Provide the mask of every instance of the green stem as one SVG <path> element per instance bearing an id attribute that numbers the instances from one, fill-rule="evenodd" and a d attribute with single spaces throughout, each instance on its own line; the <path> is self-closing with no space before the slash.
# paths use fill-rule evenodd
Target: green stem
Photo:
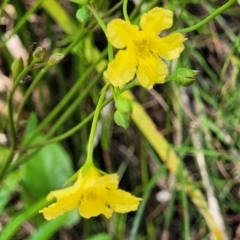
<path id="1" fill-rule="evenodd" d="M 17 111 L 17 122 L 19 122 L 21 113 L 24 106 L 27 101 L 33 90 L 44 75 L 52 66 L 47 65 L 42 69 L 34 79 L 24 95 L 24 97 Z M 75 45 L 79 43 L 84 36 L 84 32 L 82 31 L 80 31 L 79 35 L 75 38 L 73 42 L 65 49 L 61 52 L 66 55 L 67 54 L 75 47 Z"/>
<path id="2" fill-rule="evenodd" d="M 124 0 L 123 5 L 123 13 L 125 20 L 130 22 L 129 17 L 127 12 L 127 8 L 128 0 Z"/>
<path id="3" fill-rule="evenodd" d="M 41 132 L 42 129 L 55 117 L 70 100 L 79 89 L 79 88 L 83 82 L 89 75 L 100 61 L 105 57 L 106 53 L 106 51 L 103 51 L 100 56 L 98 60 L 87 69 L 86 70 L 76 82 L 72 88 L 70 90 L 64 97 L 61 101 L 51 112 L 44 120 L 44 121 L 40 123 L 36 129 L 34 131 L 31 136 L 25 143 L 26 144 L 30 142 L 35 137 L 37 133 Z M 61 118 L 63 118 L 65 114 L 69 114 L 65 112 L 62 116 Z"/>
<path id="4" fill-rule="evenodd" d="M 0 8 L 0 19 L 2 17 L 4 10 L 4 9 L 6 5 L 10 0 L 5 0 L 1 3 Z"/>
<path id="5" fill-rule="evenodd" d="M 74 101 L 66 110 L 62 116 L 56 121 L 49 131 L 46 136 L 47 138 L 53 135 L 58 128 L 59 130 L 59 128 L 66 119 L 70 119 L 69 118 L 73 112 L 87 96 L 92 88 L 93 88 L 102 76 L 102 72 L 99 72 L 84 89 L 84 90 Z M 81 81 L 82 83 L 86 82 L 87 77 L 86 74 L 83 74 L 82 77 L 83 81 Z"/>
<path id="6" fill-rule="evenodd" d="M 123 1 L 124 0 L 120 1 L 113 6 L 112 8 L 107 11 L 108 12 L 103 13 L 102 17 L 103 19 L 109 16 L 113 13 L 117 11 L 115 10 L 119 10 L 117 9 L 120 8 L 122 4 Z"/>
<path id="7" fill-rule="evenodd" d="M 108 59 L 110 63 L 113 59 L 113 48 L 111 44 L 109 42 L 108 45 Z"/>
<path id="8" fill-rule="evenodd" d="M 23 69 L 23 70 L 17 77 L 13 82 L 13 86 L 7 98 L 8 108 L 9 119 L 9 123 L 11 139 L 11 145 L 10 152 L 5 162 L 3 162 L 0 171 L 0 180 L 7 168 L 11 162 L 13 158 L 14 154 L 14 150 L 16 149 L 17 143 L 16 135 L 15 131 L 14 116 L 13 104 L 12 102 L 14 93 L 20 82 L 25 75 L 30 71 L 32 67 L 35 63 L 35 61 L 32 61 L 27 67 Z"/>
<path id="9" fill-rule="evenodd" d="M 67 138 L 72 135 L 78 131 L 90 121 L 93 117 L 95 113 L 96 112 L 93 112 L 87 116 L 84 120 L 74 127 L 66 132 L 56 137 L 45 141 L 34 145 L 28 146 L 24 148 L 19 149 L 18 152 L 19 153 L 25 152 L 31 149 L 38 148 L 38 150 L 42 147 L 51 143 L 59 142 Z M 131 82 L 121 89 L 121 92 L 123 92 L 132 88 L 136 86 L 136 82 L 133 81 Z M 102 105 L 102 108 L 108 104 L 113 100 L 113 96 L 112 96 L 107 99 L 106 99 Z M 13 169 L 19 166 L 22 162 L 26 160 L 25 158 L 21 161 L 22 160 L 17 161 L 13 166 Z M 33 155 L 35 153 L 34 151 Z M 29 158 L 31 157 L 29 156 L 28 156 Z"/>
<path id="10" fill-rule="evenodd" d="M 106 36 L 106 31 L 107 29 L 105 24 L 101 17 L 100 17 L 98 13 L 95 9 L 88 5 L 88 9 L 89 9 L 96 19 L 98 23 L 101 27 L 105 34 Z"/>
<path id="11" fill-rule="evenodd" d="M 206 24 L 214 18 L 221 13 L 226 9 L 236 2 L 236 0 L 229 0 L 228 2 L 223 5 L 207 17 L 203 20 L 197 24 L 193 26 L 186 28 L 175 31 L 175 32 L 180 33 L 184 33 L 191 32 L 201 27 Z"/>
<path id="12" fill-rule="evenodd" d="M 87 152 L 87 156 L 86 163 L 92 163 L 93 161 L 93 157 L 92 159 L 93 154 L 94 144 L 94 139 L 96 131 L 97 124 L 98 120 L 102 107 L 106 92 L 110 84 L 108 83 L 106 83 L 102 90 L 101 95 L 97 104 L 97 106 L 94 115 L 91 128 L 89 139 Z"/>
<path id="13" fill-rule="evenodd" d="M 184 173 L 184 167 L 182 162 L 181 161 L 179 175 L 178 177 L 181 178 L 179 182 L 181 182 L 181 197 L 183 208 L 183 220 L 184 238 L 186 240 L 190 240 L 190 235 L 189 218 L 188 201 L 186 193 L 186 182 L 187 180 Z"/>
<path id="14" fill-rule="evenodd" d="M 102 29 L 105 35 L 106 37 L 107 35 L 107 29 L 106 25 L 102 19 L 99 15 L 97 11 L 95 9 L 88 5 L 88 8 L 92 13 L 96 19 L 98 23 Z M 113 49 L 110 43 L 108 43 L 108 54 L 109 62 L 112 61 L 113 57 Z"/>
<path id="15" fill-rule="evenodd" d="M 23 69 L 23 71 L 19 74 L 15 80 L 13 80 L 13 86 L 9 94 L 7 99 L 8 105 L 9 118 L 10 130 L 11 137 L 12 143 L 12 145 L 13 151 L 16 147 L 16 139 L 15 132 L 14 119 L 13 114 L 14 116 L 13 109 L 13 105 L 12 101 L 14 93 L 20 82 L 26 74 L 30 71 L 32 67 L 36 62 L 34 61 L 32 61 L 27 67 Z"/>
<path id="16" fill-rule="evenodd" d="M 45 66 L 44 68 L 40 70 L 38 74 L 34 79 L 24 95 L 23 99 L 20 104 L 17 110 L 17 122 L 18 124 L 20 119 L 21 113 L 22 111 L 24 106 L 32 92 L 34 88 L 37 84 L 42 78 L 45 73 L 52 67 L 50 66 Z"/>
<path id="17" fill-rule="evenodd" d="M 29 18 L 29 16 L 31 16 L 42 4 L 45 0 L 38 0 L 26 13 L 25 15 L 20 18 L 15 27 L 11 33 L 7 38 L 7 39 L 4 40 L 3 44 L 5 47 L 5 45 L 10 38 L 19 31 L 24 24 Z"/>

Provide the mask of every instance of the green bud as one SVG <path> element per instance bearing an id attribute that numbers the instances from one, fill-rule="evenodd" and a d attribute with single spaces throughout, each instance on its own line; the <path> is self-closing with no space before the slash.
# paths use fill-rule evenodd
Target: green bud
<path id="1" fill-rule="evenodd" d="M 181 68 L 180 68 L 176 70 L 172 75 L 178 83 L 184 86 L 188 86 L 194 83 L 195 79 L 196 74 L 197 76 L 198 71 L 196 70 Z"/>
<path id="2" fill-rule="evenodd" d="M 188 86 L 194 83 L 195 79 L 196 74 L 197 76 L 198 71 L 196 70 L 189 69 L 183 68 L 179 68 L 172 74 L 167 76 L 164 82 L 175 81 L 184 86 Z"/>
<path id="3" fill-rule="evenodd" d="M 127 99 L 119 96 L 117 100 L 115 102 L 115 106 L 118 111 L 124 113 L 132 113 L 132 107 L 131 102 Z"/>
<path id="4" fill-rule="evenodd" d="M 130 121 L 130 115 L 126 113 L 123 113 L 117 110 L 116 112 L 115 110 L 114 117 L 115 123 L 119 126 L 123 127 L 124 129 L 128 129 Z"/>
<path id="5" fill-rule="evenodd" d="M 11 69 L 13 77 L 13 79 L 17 79 L 15 78 L 21 73 L 24 68 L 24 66 L 22 58 L 17 58 L 19 59 L 15 59 L 11 65 Z"/>
<path id="6" fill-rule="evenodd" d="M 51 65 L 55 65 L 59 63 L 65 56 L 64 54 L 60 53 L 56 53 L 52 55 L 51 55 L 49 59 L 48 60 L 47 64 L 53 66 Z"/>
<path id="7" fill-rule="evenodd" d="M 34 61 L 39 62 L 44 62 L 46 57 L 46 49 L 40 46 L 38 46 L 34 51 L 32 55 L 34 60 Z"/>
<path id="8" fill-rule="evenodd" d="M 87 6 L 83 6 L 79 9 L 78 10 L 76 14 L 76 17 L 78 21 L 82 23 L 86 22 L 89 18 L 89 13 L 87 8 L 85 7 Z"/>

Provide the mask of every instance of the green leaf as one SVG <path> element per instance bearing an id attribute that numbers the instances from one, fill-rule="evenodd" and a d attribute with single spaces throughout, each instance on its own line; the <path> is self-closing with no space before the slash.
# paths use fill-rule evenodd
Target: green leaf
<path id="1" fill-rule="evenodd" d="M 3 166 L 4 166 L 8 156 L 10 152 L 10 149 L 6 147 L 0 146 L 0 170 L 1 170 Z"/>
<path id="2" fill-rule="evenodd" d="M 77 210 L 72 212 L 64 214 L 64 215 L 57 218 L 53 220 L 49 221 L 47 221 L 39 227 L 38 227 L 37 231 L 33 234 L 29 240 L 37 240 L 50 239 L 57 230 L 64 226 L 72 227 L 79 219 L 79 214 Z"/>
<path id="3" fill-rule="evenodd" d="M 45 199 L 41 199 L 41 200 L 31 206 L 26 210 L 22 211 L 19 213 L 14 217 L 11 220 L 3 229 L 0 234 L 0 239 L 3 240 L 10 240 L 15 238 L 12 238 L 12 237 L 22 224 L 24 222 L 28 219 L 35 215 L 38 211 L 41 208 L 46 204 L 46 200 Z"/>
<path id="4" fill-rule="evenodd" d="M 35 201 L 38 199 L 47 195 L 50 191 L 58 189 L 62 187 L 66 180 L 72 176 L 73 174 L 70 158 L 64 149 L 58 144 L 51 144 L 41 148 L 27 163 L 23 167 L 23 176 L 22 180 L 23 188 L 23 194 L 28 201 L 31 202 Z M 33 143 L 37 143 L 41 142 L 45 140 L 43 136 L 39 135 L 35 139 Z"/>
<path id="5" fill-rule="evenodd" d="M 29 203 L 34 202 L 41 198 L 46 196 L 50 191 L 60 189 L 63 185 L 67 179 L 68 179 L 73 175 L 73 171 L 70 157 L 60 144 L 54 143 L 45 146 L 41 148 L 36 152 L 36 149 L 28 151 L 28 155 L 33 156 L 23 165 L 22 180 L 22 194 L 25 200 Z M 35 127 L 36 123 L 36 118 L 33 114 L 29 119 L 24 138 L 24 143 L 31 135 L 31 130 Z M 39 143 L 46 140 L 43 135 L 39 134 L 32 140 L 31 144 Z"/>
<path id="6" fill-rule="evenodd" d="M 7 203 L 11 195 L 15 190 L 21 178 L 22 172 L 21 174 L 21 170 L 17 171 L 16 171 L 9 175 L 4 180 L 2 184 L 1 183 L 0 194 L 0 211 L 1 213 Z M 0 150 L 0 156 L 1 154 L 1 148 Z"/>

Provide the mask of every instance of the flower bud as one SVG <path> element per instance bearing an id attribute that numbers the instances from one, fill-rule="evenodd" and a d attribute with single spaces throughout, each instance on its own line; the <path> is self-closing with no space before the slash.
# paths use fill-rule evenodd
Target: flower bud
<path id="1" fill-rule="evenodd" d="M 11 68 L 13 79 L 17 79 L 15 78 L 21 73 L 24 68 L 24 66 L 22 58 L 17 58 L 19 59 L 15 59 L 12 64 L 11 67 Z"/>
<path id="2" fill-rule="evenodd" d="M 56 65 L 57 64 L 63 59 L 65 55 L 61 53 L 56 53 L 52 55 L 51 55 L 49 59 L 48 60 L 47 64 L 53 66 L 51 65 Z"/>
<path id="3" fill-rule="evenodd" d="M 39 62 L 44 62 L 46 57 L 46 49 L 40 46 L 38 46 L 34 51 L 32 55 L 34 60 L 34 61 Z"/>
<path id="4" fill-rule="evenodd" d="M 197 76 L 198 71 L 196 70 L 182 68 L 178 68 L 180 69 L 177 69 L 175 73 L 172 74 L 172 75 L 178 83 L 184 86 L 188 86 L 194 83 L 195 79 L 196 74 Z"/>
<path id="5" fill-rule="evenodd" d="M 119 95 L 116 101 L 115 99 L 115 106 L 118 111 L 122 113 L 130 113 L 131 115 L 132 111 L 132 107 L 131 102 L 127 99 L 120 96 Z"/>
<path id="6" fill-rule="evenodd" d="M 83 6 L 79 9 L 78 10 L 76 14 L 76 17 L 78 21 L 82 23 L 86 22 L 89 18 L 89 13 L 87 8 L 85 7 L 87 6 Z"/>
<path id="7" fill-rule="evenodd" d="M 128 129 L 130 121 L 130 115 L 126 113 L 123 113 L 117 110 L 116 112 L 115 110 L 114 117 L 115 123 L 119 126 L 123 127 L 124 129 Z"/>

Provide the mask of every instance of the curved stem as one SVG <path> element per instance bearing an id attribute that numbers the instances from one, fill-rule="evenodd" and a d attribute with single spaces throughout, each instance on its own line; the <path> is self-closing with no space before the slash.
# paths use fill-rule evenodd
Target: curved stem
<path id="1" fill-rule="evenodd" d="M 29 16 L 31 16 L 36 10 L 37 9 L 40 7 L 45 0 L 38 0 L 26 13 L 25 15 L 21 17 L 19 21 L 17 23 L 10 35 L 3 41 L 3 45 L 5 46 L 8 40 L 21 29 L 25 22 L 28 20 Z"/>
<path id="2" fill-rule="evenodd" d="M 175 32 L 180 33 L 184 33 L 191 32 L 201 27 L 206 24 L 211 20 L 221 13 L 226 9 L 236 2 L 236 0 L 229 0 L 228 2 L 223 5 L 207 17 L 197 24 L 193 26 L 186 28 L 175 31 Z"/>
<path id="3" fill-rule="evenodd" d="M 32 67 L 32 66 L 37 62 L 33 61 L 25 68 L 24 68 L 22 72 L 18 75 L 16 79 L 13 80 L 13 85 L 11 90 L 7 98 L 8 108 L 9 119 L 9 123 L 11 139 L 11 145 L 10 152 L 6 160 L 2 163 L 0 171 L 0 179 L 1 179 L 5 172 L 7 168 L 10 164 L 13 158 L 14 154 L 14 150 L 16 149 L 17 143 L 16 135 L 15 131 L 14 116 L 13 104 L 12 102 L 14 93 L 20 82 L 25 75 L 30 71 Z"/>
<path id="4" fill-rule="evenodd" d="M 74 101 L 64 112 L 49 130 L 46 136 L 48 138 L 52 136 L 56 131 L 70 116 L 73 112 L 87 96 L 91 90 L 96 84 L 102 76 L 102 72 L 99 72 L 84 89 L 84 90 Z M 87 75 L 85 78 L 84 75 L 86 74 L 83 74 L 83 80 L 85 80 L 85 81 L 81 81 L 82 83 L 86 83 L 86 81 Z"/>
<path id="5" fill-rule="evenodd" d="M 94 140 L 98 120 L 102 107 L 106 92 L 110 84 L 111 83 L 107 83 L 103 88 L 101 94 L 101 95 L 97 104 L 97 106 L 94 115 L 92 123 L 92 125 L 89 138 L 87 153 L 87 156 L 86 163 L 89 163 L 93 161 L 92 156 L 93 156 Z"/>
<path id="6" fill-rule="evenodd" d="M 95 9 L 88 5 L 88 9 L 89 9 L 96 19 L 98 23 L 101 27 L 105 34 L 106 36 L 106 28 L 107 30 L 105 23 L 104 22 Z"/>
<path id="7" fill-rule="evenodd" d="M 41 79 L 42 79 L 43 75 L 52 67 L 48 65 L 41 69 L 40 71 L 36 77 L 34 79 L 24 95 L 24 97 L 20 105 L 17 110 L 17 122 L 19 122 L 21 113 L 23 108 L 27 101 L 33 90 Z M 82 31 L 80 31 L 79 35 L 75 38 L 73 42 L 65 49 L 61 52 L 64 54 L 68 54 L 75 46 L 75 45 L 79 43 L 84 36 L 84 32 Z"/>
<path id="8" fill-rule="evenodd" d="M 130 21 L 129 18 L 127 11 L 127 8 L 128 0 L 124 0 L 123 5 L 123 14 L 126 21 Z"/>
<path id="9" fill-rule="evenodd" d="M 31 136 L 25 143 L 26 144 L 30 142 L 35 136 L 37 133 L 41 132 L 42 129 L 56 116 L 69 101 L 74 95 L 76 93 L 83 82 L 89 75 L 100 61 L 106 56 L 106 51 L 103 51 L 100 56 L 98 60 L 91 65 L 80 77 L 76 82 L 72 88 L 70 90 L 64 97 L 61 101 L 51 112 L 44 120 L 44 121 L 40 123 L 34 131 Z M 64 118 L 65 114 L 69 114 L 66 112 L 61 116 L 61 119 Z"/>
<path id="10" fill-rule="evenodd" d="M 48 144 L 52 143 L 59 142 L 67 138 L 72 135 L 78 131 L 90 121 L 93 117 L 95 113 L 95 111 L 94 111 L 85 118 L 84 120 L 74 127 L 66 132 L 54 138 L 47 140 L 43 142 L 26 147 L 18 150 L 19 153 L 28 151 L 29 150 L 35 148 L 39 148 Z M 132 81 L 120 90 L 122 92 L 123 92 L 132 88 L 136 86 L 136 82 L 134 81 Z M 102 108 L 108 104 L 113 100 L 113 96 L 111 96 L 104 101 L 102 105 Z M 20 162 L 19 160 L 16 164 Z"/>
<path id="11" fill-rule="evenodd" d="M 102 29 L 106 37 L 107 37 L 107 28 L 104 22 L 101 17 L 100 17 L 98 13 L 95 9 L 88 5 L 88 8 L 94 16 L 98 23 Z M 108 43 L 108 54 L 109 62 L 112 61 L 113 57 L 113 49 L 110 43 Z"/>

